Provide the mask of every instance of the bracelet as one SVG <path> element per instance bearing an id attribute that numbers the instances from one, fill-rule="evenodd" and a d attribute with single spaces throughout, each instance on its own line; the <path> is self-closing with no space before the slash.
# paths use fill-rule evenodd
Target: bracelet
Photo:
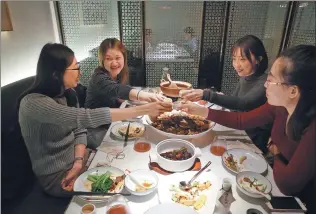
<path id="1" fill-rule="evenodd" d="M 142 90 L 142 89 L 138 91 L 136 97 L 138 101 L 139 99 L 138 100 L 139 94 Z"/>

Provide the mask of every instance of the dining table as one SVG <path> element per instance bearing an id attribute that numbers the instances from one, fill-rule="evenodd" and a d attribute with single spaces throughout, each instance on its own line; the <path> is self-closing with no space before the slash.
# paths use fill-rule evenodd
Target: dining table
<path id="1" fill-rule="evenodd" d="M 137 152 L 133 149 L 135 140 L 129 140 L 123 150 L 125 157 L 120 159 L 109 157 L 109 153 L 107 153 L 107 149 L 112 149 L 108 145 L 114 145 L 120 142 L 112 140 L 111 133 L 111 127 L 123 121 L 113 122 L 107 132 L 99 148 L 90 164 L 89 169 L 99 166 L 109 166 L 116 167 L 124 171 L 126 169 L 131 171 L 141 169 L 149 169 L 150 153 L 154 150 L 156 145 L 161 140 L 152 129 L 150 129 L 147 121 L 143 118 L 133 119 L 146 125 L 145 137 L 151 144 L 151 150 L 147 152 Z M 270 213 L 263 199 L 256 199 L 245 195 L 237 188 L 236 177 L 235 175 L 230 173 L 223 165 L 221 156 L 215 156 L 210 151 L 210 144 L 213 139 L 209 139 L 199 146 L 202 152 L 200 159 L 202 167 L 209 161 L 213 162 L 210 167 L 211 172 L 216 176 L 220 184 L 221 185 L 224 178 L 229 178 L 232 182 L 232 192 L 235 200 L 230 207 L 230 212 L 233 214 L 246 214 L 248 209 L 254 209 L 258 210 L 263 214 Z M 233 146 L 235 144 L 244 148 L 248 148 L 253 151 L 259 154 L 260 150 L 253 144 L 245 132 L 246 131 L 233 129 L 217 124 L 212 129 L 212 131 L 219 138 L 223 138 Z M 137 196 L 133 195 L 129 196 L 125 196 L 128 205 L 132 211 L 133 214 L 143 214 L 149 209 L 161 203 L 157 190 L 150 194 L 145 196 Z M 64 214 L 77 214 L 81 213 L 81 209 L 85 204 L 90 203 L 75 195 L 71 200 Z M 274 196 L 284 196 L 278 188 L 274 180 L 272 168 L 268 164 L 268 168 L 264 176 L 272 183 L 272 190 L 271 194 Z M 105 214 L 106 210 L 106 202 L 95 204 L 96 208 L 96 214 Z M 128 103 L 124 102 L 121 106 L 121 108 L 125 108 Z M 155 172 L 159 178 L 166 176 Z M 210 108 L 219 108 L 215 104 Z M 215 208 L 214 214 L 218 211 Z M 124 141 L 120 143 L 124 144 Z"/>

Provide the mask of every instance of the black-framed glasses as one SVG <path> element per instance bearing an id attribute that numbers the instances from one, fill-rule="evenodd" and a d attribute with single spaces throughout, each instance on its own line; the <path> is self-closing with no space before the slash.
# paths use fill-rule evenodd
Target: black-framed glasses
<path id="1" fill-rule="evenodd" d="M 69 70 L 80 71 L 80 67 L 76 68 L 68 69 L 68 68 L 65 70 Z"/>
<path id="2" fill-rule="evenodd" d="M 283 82 L 273 82 L 269 80 L 266 80 L 267 85 L 290 85 L 290 84 Z"/>

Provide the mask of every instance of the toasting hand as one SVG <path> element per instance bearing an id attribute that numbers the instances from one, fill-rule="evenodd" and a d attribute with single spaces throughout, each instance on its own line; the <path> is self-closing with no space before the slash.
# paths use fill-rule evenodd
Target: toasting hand
<path id="1" fill-rule="evenodd" d="M 181 98 L 183 98 L 185 100 L 191 101 L 193 102 L 201 100 L 203 96 L 203 90 L 199 89 L 192 89 L 188 90 L 181 90 L 179 94 Z"/>
<path id="2" fill-rule="evenodd" d="M 141 91 L 139 93 L 138 99 L 141 101 L 153 102 L 160 101 L 164 101 L 165 97 L 163 95 L 152 93 Z"/>
<path id="3" fill-rule="evenodd" d="M 208 108 L 201 106 L 197 104 L 193 103 L 189 101 L 185 101 L 187 102 L 183 102 L 179 105 L 179 109 L 188 113 L 189 114 L 201 116 L 205 118 L 207 118 L 208 114 Z"/>

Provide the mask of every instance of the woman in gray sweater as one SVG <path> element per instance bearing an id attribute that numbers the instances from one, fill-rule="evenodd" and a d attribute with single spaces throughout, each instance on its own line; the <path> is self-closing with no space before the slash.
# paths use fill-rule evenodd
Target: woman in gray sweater
<path id="1" fill-rule="evenodd" d="M 205 100 L 231 110 L 244 112 L 252 110 L 264 104 L 266 100 L 264 84 L 267 78 L 267 74 L 265 72 L 268 66 L 268 58 L 262 41 L 258 38 L 252 35 L 247 35 L 236 41 L 232 48 L 233 66 L 240 78 L 233 93 L 230 95 L 226 95 L 207 89 L 203 90 L 199 89 L 195 89 L 181 92 L 181 95 L 184 99 L 192 101 Z M 267 152 L 266 146 L 271 133 L 272 124 L 267 124 L 267 125 L 249 130 L 245 130 L 254 143 L 265 153 Z"/>
<path id="2" fill-rule="evenodd" d="M 22 95 L 19 107 L 19 121 L 23 138 L 26 144 L 31 160 L 33 169 L 41 185 L 47 193 L 56 196 L 68 196 L 64 191 L 72 189 L 73 184 L 83 167 L 84 158 L 87 142 L 87 132 L 86 128 L 93 128 L 116 121 L 135 117 L 140 115 L 149 114 L 158 115 L 166 111 L 171 111 L 172 107 L 170 103 L 156 102 L 137 107 L 125 109 L 117 109 L 103 108 L 89 109 L 70 107 L 67 104 L 67 100 L 64 95 L 65 90 L 76 87 L 80 76 L 80 70 L 73 51 L 67 47 L 61 44 L 46 44 L 41 51 L 37 67 L 37 72 L 35 81 L 32 87 Z"/>

